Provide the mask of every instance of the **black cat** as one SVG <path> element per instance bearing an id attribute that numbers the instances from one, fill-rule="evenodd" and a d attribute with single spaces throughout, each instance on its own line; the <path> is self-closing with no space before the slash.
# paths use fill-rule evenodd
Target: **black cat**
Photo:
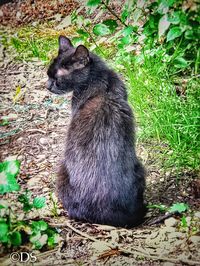
<path id="1" fill-rule="evenodd" d="M 68 132 L 64 158 L 60 170 L 57 181 L 58 195 L 62 201 L 64 208 L 68 211 L 69 217 L 74 219 L 96 223 L 130 227 L 137 225 L 142 222 L 145 212 L 145 208 L 143 200 L 143 195 L 145 184 L 145 172 L 143 167 L 136 157 L 134 143 L 134 127 L 132 111 L 127 102 L 127 95 L 125 87 L 123 83 L 114 71 L 110 70 L 99 57 L 89 52 L 85 46 L 80 45 L 76 48 L 73 47 L 69 39 L 60 35 L 59 42 L 59 51 L 58 55 L 48 69 L 48 73 L 49 79 L 47 85 L 48 89 L 53 93 L 60 94 L 73 91 L 72 104 L 72 117 Z"/>

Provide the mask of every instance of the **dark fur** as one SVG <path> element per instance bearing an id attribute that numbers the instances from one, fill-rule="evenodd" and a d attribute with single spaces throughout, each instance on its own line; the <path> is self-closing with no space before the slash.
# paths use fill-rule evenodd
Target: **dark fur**
<path id="1" fill-rule="evenodd" d="M 127 102 L 127 96 L 125 86 L 114 71 L 110 70 L 99 57 L 89 52 L 84 46 L 80 46 L 76 49 L 72 46 L 70 40 L 61 36 L 59 40 L 59 52 L 58 56 L 50 66 L 48 72 L 49 80 L 48 89 L 53 92 L 59 94 L 73 90 L 72 107 L 72 117 L 68 132 L 64 158 L 57 181 L 58 194 L 63 203 L 65 209 L 67 209 L 70 217 L 79 220 L 95 223 L 108 224 L 116 226 L 135 226 L 142 222 L 145 213 L 145 209 L 143 201 L 143 195 L 145 184 L 145 173 L 143 167 L 136 157 L 134 143 L 134 127 L 132 111 Z M 60 68 L 63 75 L 57 77 Z"/>

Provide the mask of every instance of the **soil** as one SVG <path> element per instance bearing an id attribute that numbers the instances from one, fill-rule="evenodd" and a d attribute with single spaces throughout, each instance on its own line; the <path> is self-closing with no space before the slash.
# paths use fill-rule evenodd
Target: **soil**
<path id="1" fill-rule="evenodd" d="M 16 62 L 11 55 L 1 48 L 0 76 L 1 120 L 7 120 L 8 124 L 1 127 L 0 147 L 1 151 L 0 156 L 1 161 L 9 157 L 16 158 L 21 161 L 20 173 L 17 180 L 21 186 L 22 191 L 30 190 L 34 196 L 45 196 L 47 200 L 47 206 L 40 211 L 32 211 L 25 219 L 43 219 L 58 230 L 62 238 L 58 246 L 52 250 L 34 251 L 38 261 L 33 265 L 142 265 L 162 265 L 166 266 L 177 265 L 200 265 L 200 236 L 199 229 L 200 225 L 199 194 L 194 192 L 198 186 L 197 173 L 184 171 L 176 177 L 173 169 L 166 171 L 163 167 L 159 154 L 165 150 L 165 144 L 155 142 L 141 143 L 137 144 L 137 153 L 148 170 L 146 196 L 147 204 L 165 204 L 169 206 L 175 202 L 187 202 L 192 210 L 186 214 L 187 227 L 181 226 L 181 215 L 161 216 L 157 210 L 148 212 L 145 223 L 137 228 L 129 229 L 117 228 L 109 226 L 83 223 L 69 220 L 66 212 L 62 209 L 62 205 L 57 200 L 55 189 L 55 183 L 57 166 L 62 155 L 67 128 L 70 122 L 71 95 L 59 96 L 51 94 L 46 90 L 45 85 L 47 78 L 46 71 L 47 67 L 40 61 L 26 62 Z M 19 207 L 16 203 L 16 194 L 2 196 L 7 199 L 18 215 L 24 220 L 23 214 L 19 212 Z M 10 254 L 5 254 L 2 248 L 0 265 L 20 265 L 20 263 L 11 263 Z M 0 7 L 3 12 L 12 4 L 7 4 Z M 30 247 L 23 246 L 21 251 L 31 251 Z M 16 1 L 17 8 L 26 1 Z M 10 22 L 9 18 L 4 14 L 4 21 Z M 199 230 L 192 234 L 194 226 Z M 39 3 L 44 1 L 29 1 Z M 12 19 L 11 25 L 15 24 Z"/>
<path id="2" fill-rule="evenodd" d="M 18 0 L 16 1 L 11 1 L 8 3 L 1 6 L 0 11 L 0 24 L 5 26 L 10 25 L 14 26 L 18 26 L 33 22 L 37 20 L 41 22 L 51 20 L 56 14 L 60 14 L 60 16 L 65 16 L 69 15 L 72 11 L 77 9 L 79 6 L 78 2 L 73 0 L 57 0 L 59 1 L 51 0 L 46 1 L 40 0 Z"/>

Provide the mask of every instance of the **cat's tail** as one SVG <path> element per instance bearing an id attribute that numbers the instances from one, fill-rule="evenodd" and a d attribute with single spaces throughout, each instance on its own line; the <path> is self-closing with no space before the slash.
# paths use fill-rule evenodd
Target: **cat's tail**
<path id="1" fill-rule="evenodd" d="M 57 196 L 62 202 L 64 206 L 65 209 L 67 207 L 65 206 L 68 200 L 68 195 L 69 179 L 69 175 L 67 170 L 64 164 L 65 163 L 61 163 L 58 169 L 57 173 L 56 188 L 56 192 Z"/>

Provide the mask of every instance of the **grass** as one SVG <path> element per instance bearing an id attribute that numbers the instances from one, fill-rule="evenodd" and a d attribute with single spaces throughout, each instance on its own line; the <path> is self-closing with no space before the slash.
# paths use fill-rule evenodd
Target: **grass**
<path id="1" fill-rule="evenodd" d="M 166 157 L 166 165 L 171 167 L 174 166 L 178 169 L 183 167 L 195 169 L 199 167 L 200 151 L 199 140 L 200 142 L 200 132 L 199 97 L 200 99 L 199 83 L 197 79 L 188 78 L 187 82 L 184 89 L 181 87 L 184 93 L 181 95 L 177 94 L 176 86 L 174 85 L 174 81 L 171 79 L 162 63 L 148 58 L 148 62 L 146 62 L 142 65 L 131 65 L 125 64 L 126 71 L 129 83 L 129 100 L 135 110 L 138 117 L 138 120 L 142 129 L 139 136 L 141 141 L 155 138 L 160 142 L 165 142 L 168 146 L 168 153 L 163 155 Z M 181 78 L 179 82 L 183 82 Z"/>
<path id="2" fill-rule="evenodd" d="M 124 75 L 129 85 L 129 100 L 134 109 L 141 128 L 138 140 L 148 142 L 152 139 L 166 144 L 168 148 L 166 153 L 163 154 L 166 164 L 171 167 L 174 166 L 178 169 L 183 168 L 190 168 L 195 169 L 199 167 L 200 149 L 199 143 L 200 139 L 199 100 L 200 96 L 199 83 L 198 79 L 192 76 L 188 77 L 184 80 L 173 70 L 173 66 L 163 62 L 163 51 L 161 50 L 153 57 L 143 54 L 143 61 L 137 60 L 139 58 L 129 55 L 117 55 L 112 46 L 100 46 L 105 58 L 109 60 L 112 56 L 112 65 L 121 68 L 122 64 L 124 68 Z M 66 31 L 57 31 L 48 26 L 30 27 L 22 27 L 11 37 L 7 36 L 2 38 L 4 45 L 8 47 L 12 46 L 17 53 L 15 59 L 22 60 L 31 61 L 35 58 L 43 61 L 48 64 L 52 57 L 57 53 L 58 43 L 58 37 L 61 33 L 67 36 L 76 36 L 76 32 L 74 28 L 70 28 Z M 99 49 L 94 49 L 101 57 L 102 55 Z M 178 80 L 178 84 L 173 83 L 176 78 Z M 177 86 L 181 91 L 177 94 Z"/>
<path id="3" fill-rule="evenodd" d="M 40 60 L 47 64 L 49 63 L 53 56 L 57 55 L 58 36 L 62 34 L 65 35 L 69 35 L 74 34 L 74 28 L 70 27 L 66 30 L 62 30 L 58 31 L 52 29 L 51 25 L 45 25 L 40 25 L 35 27 L 31 26 L 26 26 L 19 28 L 15 32 L 11 30 L 8 34 L 2 34 L 2 42 L 5 47 L 14 49 L 15 53 L 15 59 L 21 61 L 25 60 L 26 61 L 31 61 Z"/>

